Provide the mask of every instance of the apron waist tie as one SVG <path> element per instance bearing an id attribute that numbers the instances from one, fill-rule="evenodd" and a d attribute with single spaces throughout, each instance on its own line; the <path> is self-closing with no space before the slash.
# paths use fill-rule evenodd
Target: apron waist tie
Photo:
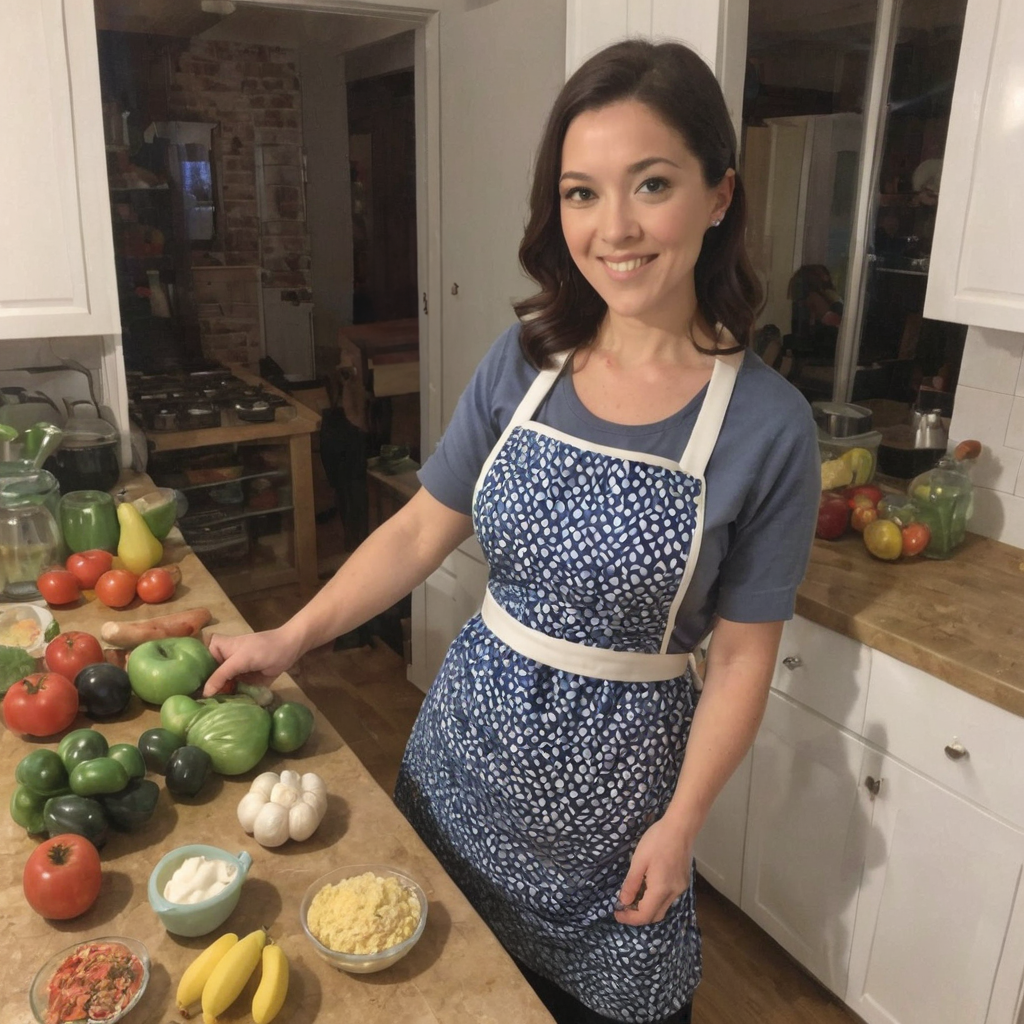
<path id="1" fill-rule="evenodd" d="M 666 681 L 684 675 L 688 667 L 693 667 L 695 686 L 700 687 L 694 655 L 685 653 L 659 654 L 611 650 L 594 647 L 548 635 L 523 624 L 499 605 L 487 588 L 480 612 L 482 621 L 499 639 L 523 656 L 556 669 L 587 677 L 639 683 Z"/>

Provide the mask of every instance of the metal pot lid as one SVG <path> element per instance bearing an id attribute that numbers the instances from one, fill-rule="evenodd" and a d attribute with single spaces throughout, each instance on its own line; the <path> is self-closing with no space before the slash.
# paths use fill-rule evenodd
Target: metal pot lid
<path id="1" fill-rule="evenodd" d="M 64 435 L 61 448 L 66 449 L 79 449 L 117 443 L 119 439 L 118 431 L 114 426 L 99 418 L 87 419 L 69 420 L 64 429 Z"/>
<path id="2" fill-rule="evenodd" d="M 871 431 L 872 427 L 872 411 L 865 407 L 848 403 L 818 401 L 812 403 L 813 414 L 816 424 L 830 436 L 834 438 L 850 437 Z"/>

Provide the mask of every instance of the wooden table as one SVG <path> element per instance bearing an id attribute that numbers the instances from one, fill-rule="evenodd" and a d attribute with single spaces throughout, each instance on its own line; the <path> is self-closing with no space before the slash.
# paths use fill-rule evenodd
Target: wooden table
<path id="1" fill-rule="evenodd" d="M 48 923 L 29 908 L 22 893 L 22 867 L 36 843 L 4 813 L 0 827 L 0 899 L 4 908 L 0 920 L 0 992 L 0 1024 L 24 1024 L 31 1019 L 26 995 L 35 971 L 50 955 L 80 939 L 122 934 L 144 941 L 152 959 L 152 974 L 146 994 L 127 1020 L 131 1024 L 167 1024 L 180 1019 L 174 1008 L 174 994 L 183 970 L 202 948 L 226 930 L 242 934 L 264 925 L 290 958 L 292 981 L 279 1022 L 349 1021 L 361 1024 L 549 1024 L 552 1020 L 494 937 L 407 822 L 316 708 L 315 734 L 296 756 L 267 755 L 255 770 L 241 777 L 214 777 L 195 799 L 175 799 L 162 786 L 157 811 L 146 827 L 134 834 L 114 833 L 102 851 L 103 883 L 98 902 L 79 919 Z M 423 937 L 406 958 L 380 974 L 360 976 L 338 972 L 319 959 L 302 932 L 297 912 L 305 887 L 334 866 L 381 861 L 404 869 L 421 883 L 429 900 L 429 918 Z M 202 938 L 182 939 L 166 932 L 147 902 L 146 887 L 150 871 L 167 851 L 194 842 L 213 844 L 235 853 L 246 849 L 254 859 L 239 905 L 222 927 Z M 257 773 L 286 767 L 316 772 L 325 779 L 330 797 L 326 816 L 311 840 L 265 850 L 237 825 L 235 807 Z M 209 631 L 237 634 L 250 630 L 217 583 L 183 544 L 169 544 L 167 559 L 180 562 L 184 581 L 172 603 L 113 613 L 93 600 L 77 608 L 56 612 L 61 626 L 98 633 L 100 623 L 116 615 L 128 621 L 179 608 L 207 606 L 215 616 Z M 158 711 L 134 698 L 128 710 L 113 722 L 91 723 L 81 715 L 72 727 L 94 726 L 112 742 L 135 742 L 144 730 L 159 724 Z M 5 808 L 13 791 L 15 766 L 26 753 L 43 746 L 55 749 L 58 739 L 27 741 L 0 730 L 0 797 Z M 251 986 L 221 1020 L 250 1023 Z M 272 688 L 286 699 L 308 702 L 289 675 L 276 679 Z"/>

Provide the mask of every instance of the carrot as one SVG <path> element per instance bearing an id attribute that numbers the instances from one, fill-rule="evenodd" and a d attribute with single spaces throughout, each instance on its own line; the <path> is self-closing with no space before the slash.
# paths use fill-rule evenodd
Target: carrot
<path id="1" fill-rule="evenodd" d="M 101 638 L 109 644 L 119 647 L 133 648 L 147 641 L 187 636 L 197 636 L 212 619 L 210 611 L 205 608 L 196 608 L 147 619 L 132 621 L 109 621 L 103 624 L 100 631 Z"/>

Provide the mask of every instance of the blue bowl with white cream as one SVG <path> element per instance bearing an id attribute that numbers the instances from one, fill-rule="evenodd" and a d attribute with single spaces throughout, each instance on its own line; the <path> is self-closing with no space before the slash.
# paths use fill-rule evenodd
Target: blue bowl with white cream
<path id="1" fill-rule="evenodd" d="M 148 885 L 149 902 L 168 932 L 187 937 L 203 936 L 219 927 L 230 915 L 237 905 L 244 882 L 252 863 L 252 857 L 244 851 L 234 855 L 215 847 L 199 844 L 178 847 L 164 856 L 151 872 Z"/>

